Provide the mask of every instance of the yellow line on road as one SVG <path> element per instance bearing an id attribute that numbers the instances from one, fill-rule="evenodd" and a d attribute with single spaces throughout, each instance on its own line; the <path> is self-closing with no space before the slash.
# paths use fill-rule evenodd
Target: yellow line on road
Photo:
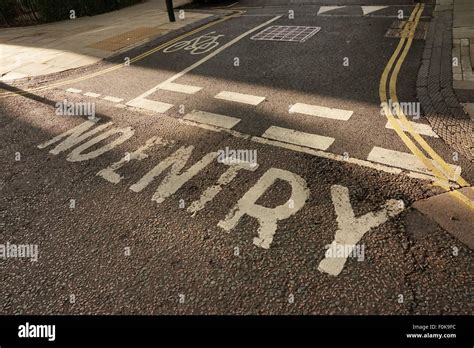
<path id="1" fill-rule="evenodd" d="M 449 181 L 454 181 L 461 186 L 470 186 L 462 177 L 455 178 L 456 174 L 451 168 L 425 141 L 413 128 L 402 111 L 399 114 L 399 120 L 408 132 L 417 142 L 421 147 L 445 172 L 443 173 L 433 164 L 432 160 L 425 155 L 406 134 L 394 117 L 393 113 L 388 108 L 384 108 L 387 117 L 390 123 L 403 142 L 411 151 L 438 179 L 434 184 L 443 188 L 470 208 L 474 210 L 474 204 L 470 199 L 458 191 L 450 191 Z M 382 75 L 379 88 L 380 101 L 386 105 L 387 101 L 387 83 L 390 72 L 394 66 L 390 81 L 390 97 L 393 102 L 398 103 L 398 98 L 396 92 L 396 84 L 401 67 L 411 47 L 417 26 L 422 13 L 424 9 L 424 5 L 417 4 L 403 30 L 398 46 L 390 59 Z M 403 51 L 400 56 L 403 47 Z"/>
<path id="2" fill-rule="evenodd" d="M 90 79 L 122 68 L 128 66 L 127 61 L 102 70 L 76 78 L 58 82 L 48 85 L 29 89 L 19 92 L 6 92 L 0 93 L 0 99 L 16 96 L 21 96 L 33 92 L 42 91 Z M 175 38 L 150 50 L 130 59 L 130 63 L 134 63 L 173 44 L 178 41 L 229 19 L 242 15 L 246 11 L 238 11 L 238 13 L 232 14 L 202 26 Z"/>

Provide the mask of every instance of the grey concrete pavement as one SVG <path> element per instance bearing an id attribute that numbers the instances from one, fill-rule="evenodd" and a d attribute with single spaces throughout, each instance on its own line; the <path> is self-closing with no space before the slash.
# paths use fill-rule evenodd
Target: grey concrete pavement
<path id="1" fill-rule="evenodd" d="M 0 81 L 9 81 L 55 73 L 90 65 L 146 42 L 197 21 L 210 16 L 209 14 L 186 11 L 183 18 L 176 10 L 176 23 L 170 23 L 168 17 L 164 0 L 149 0 L 144 3 L 96 16 L 90 17 L 84 17 L 48 24 L 17 28 L 0 28 Z M 189 0 L 174 1 L 175 6 L 181 6 L 190 2 Z"/>

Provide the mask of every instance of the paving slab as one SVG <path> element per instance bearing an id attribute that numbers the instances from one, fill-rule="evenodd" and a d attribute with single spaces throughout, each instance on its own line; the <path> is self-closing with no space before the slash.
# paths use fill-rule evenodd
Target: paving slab
<path id="1" fill-rule="evenodd" d="M 427 199 L 418 201 L 413 204 L 412 206 L 435 221 L 444 229 L 453 236 L 474 250 L 474 236 L 473 232 L 474 220 L 474 215 L 472 210 L 452 195 L 452 194 L 448 192 L 440 195 L 433 196 Z M 463 194 L 473 201 L 474 199 L 474 188 L 469 187 L 458 190 Z"/>
<path id="2" fill-rule="evenodd" d="M 0 81 L 8 81 L 20 78 L 39 76 L 47 73 L 67 70 L 92 64 L 163 35 L 192 23 L 211 16 L 211 14 L 186 10 L 184 18 L 180 18 L 176 9 L 176 22 L 169 23 L 165 2 L 161 0 L 149 0 L 149 1 L 119 10 L 91 17 L 81 17 L 74 20 L 68 20 L 59 22 L 19 28 L 6 28 L 0 30 Z M 177 7 L 190 2 L 190 0 L 178 0 L 173 3 Z M 11 57 L 15 57 L 15 62 L 5 60 Z"/>

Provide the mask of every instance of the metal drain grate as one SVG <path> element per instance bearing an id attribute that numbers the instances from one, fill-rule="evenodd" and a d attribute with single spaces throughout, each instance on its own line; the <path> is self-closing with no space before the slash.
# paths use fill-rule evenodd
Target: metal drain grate
<path id="1" fill-rule="evenodd" d="M 282 41 L 295 42 L 301 43 L 313 36 L 321 30 L 321 27 L 297 26 L 270 26 L 259 33 L 250 38 L 253 40 Z"/>

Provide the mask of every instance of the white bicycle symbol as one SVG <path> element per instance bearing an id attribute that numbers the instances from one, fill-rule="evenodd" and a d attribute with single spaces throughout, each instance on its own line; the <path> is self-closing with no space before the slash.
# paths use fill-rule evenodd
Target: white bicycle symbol
<path id="1" fill-rule="evenodd" d="M 202 54 L 208 52 L 212 50 L 220 44 L 217 39 L 225 35 L 210 35 L 216 33 L 213 31 L 191 40 L 187 40 L 178 42 L 163 50 L 164 53 L 169 53 L 178 51 L 182 49 L 189 51 L 194 55 Z"/>

